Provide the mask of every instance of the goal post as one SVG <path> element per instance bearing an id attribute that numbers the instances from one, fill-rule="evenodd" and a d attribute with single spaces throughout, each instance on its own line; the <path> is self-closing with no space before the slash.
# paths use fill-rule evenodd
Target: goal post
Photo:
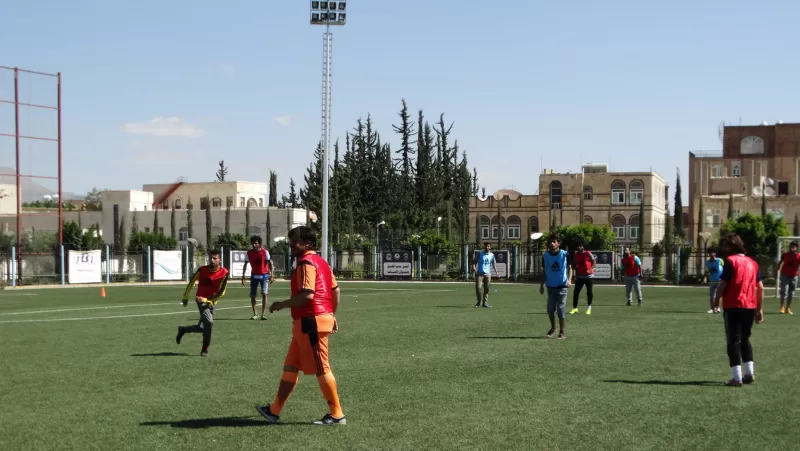
<path id="1" fill-rule="evenodd" d="M 777 248 L 776 261 L 780 264 L 782 254 L 789 248 L 789 243 L 794 242 L 800 242 L 800 236 L 782 236 L 778 237 L 777 244 Z M 776 299 L 780 299 L 780 271 L 776 270 Z"/>

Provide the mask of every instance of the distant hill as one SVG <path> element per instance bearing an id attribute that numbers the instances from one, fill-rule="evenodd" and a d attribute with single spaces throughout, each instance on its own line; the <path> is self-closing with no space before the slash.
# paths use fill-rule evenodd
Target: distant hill
<path id="1" fill-rule="evenodd" d="M 39 184 L 35 179 L 28 177 L 21 177 L 21 184 L 22 202 L 33 202 L 39 200 L 43 200 L 45 195 L 52 195 L 57 193 L 57 190 L 53 190 Z M 16 184 L 16 177 L 13 175 L 0 175 L 0 184 Z M 62 196 L 64 200 L 80 200 L 84 199 L 85 195 L 79 195 L 74 193 L 64 192 Z M 15 174 L 15 168 L 0 167 L 0 173 L 5 174 Z M 53 180 L 53 184 L 55 185 L 56 180 Z"/>

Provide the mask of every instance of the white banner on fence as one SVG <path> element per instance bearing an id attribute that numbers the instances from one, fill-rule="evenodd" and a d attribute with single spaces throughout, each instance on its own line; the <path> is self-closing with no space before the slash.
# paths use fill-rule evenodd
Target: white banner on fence
<path id="1" fill-rule="evenodd" d="M 68 261 L 68 283 L 75 284 L 100 283 L 102 282 L 101 258 L 102 250 L 80 251 L 68 250 Z"/>
<path id="2" fill-rule="evenodd" d="M 153 250 L 153 280 L 159 281 L 183 280 L 183 275 L 182 252 L 179 250 L 173 251 Z"/>
<path id="3" fill-rule="evenodd" d="M 239 278 L 243 277 L 243 271 L 244 263 L 248 261 L 247 251 L 236 250 L 232 250 L 230 253 L 230 278 Z M 251 265 L 248 264 L 247 269 L 244 275 L 245 277 L 249 277 L 251 274 Z"/>
<path id="4" fill-rule="evenodd" d="M 598 279 L 612 280 L 614 272 L 614 253 L 607 251 L 592 251 L 596 258 L 594 270 L 595 270 L 595 278 Z"/>

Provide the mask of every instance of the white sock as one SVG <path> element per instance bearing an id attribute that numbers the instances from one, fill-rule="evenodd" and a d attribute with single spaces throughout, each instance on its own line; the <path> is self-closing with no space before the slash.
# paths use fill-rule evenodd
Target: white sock
<path id="1" fill-rule="evenodd" d="M 748 361 L 750 362 L 745 362 L 745 374 L 747 375 L 754 376 L 754 362 L 752 361 Z"/>
<path id="2" fill-rule="evenodd" d="M 733 379 L 737 381 L 741 381 L 742 379 L 742 367 L 741 365 L 737 365 L 732 367 Z"/>

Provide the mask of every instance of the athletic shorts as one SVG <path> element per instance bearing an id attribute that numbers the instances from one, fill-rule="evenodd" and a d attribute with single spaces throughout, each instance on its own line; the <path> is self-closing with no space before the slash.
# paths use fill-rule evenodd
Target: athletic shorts
<path id="1" fill-rule="evenodd" d="M 328 314 L 314 317 L 308 317 L 293 321 L 292 332 L 292 340 L 283 365 L 296 367 L 306 375 L 321 375 L 330 372 L 330 367 L 328 359 L 328 338 L 333 329 L 335 319 L 333 315 Z"/>
<path id="2" fill-rule="evenodd" d="M 261 287 L 262 296 L 268 294 L 269 284 L 269 275 L 264 275 L 262 276 L 251 276 L 250 281 L 250 298 L 255 297 L 259 286 Z"/>

